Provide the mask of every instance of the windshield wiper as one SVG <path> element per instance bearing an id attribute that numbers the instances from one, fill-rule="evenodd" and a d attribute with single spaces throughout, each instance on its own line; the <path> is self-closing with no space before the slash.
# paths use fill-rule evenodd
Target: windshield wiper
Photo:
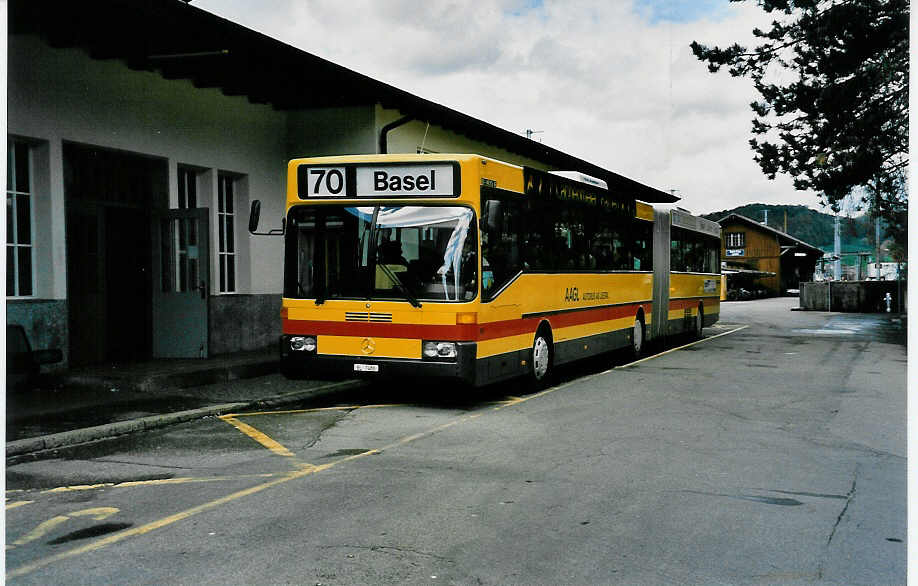
<path id="1" fill-rule="evenodd" d="M 316 294 L 315 305 L 320 305 L 324 303 L 325 301 L 325 296 L 323 291 L 319 290 Z M 302 290 L 302 286 L 301 288 L 302 294 L 305 298 L 306 297 L 306 293 Z"/>
<path id="2" fill-rule="evenodd" d="M 421 303 L 417 300 L 405 285 L 401 281 L 397 275 L 385 264 L 381 263 L 377 263 L 377 267 L 381 268 L 386 275 L 404 295 L 411 305 L 417 308 L 421 308 Z"/>
<path id="3" fill-rule="evenodd" d="M 315 305 L 322 305 L 325 301 L 325 293 L 326 295 L 325 287 L 318 284 L 315 286 L 316 292 Z M 300 294 L 303 298 L 307 298 L 308 294 L 302 284 L 302 281 L 297 280 L 297 284 Z M 310 277 L 314 280 L 314 274 Z"/>

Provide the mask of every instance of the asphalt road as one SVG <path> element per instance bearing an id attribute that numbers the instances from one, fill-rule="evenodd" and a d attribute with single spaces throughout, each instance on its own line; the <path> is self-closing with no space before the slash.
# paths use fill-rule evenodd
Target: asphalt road
<path id="1" fill-rule="evenodd" d="M 381 385 L 278 412 L 209 419 L 66 451 L 62 459 L 18 464 L 7 469 L 6 576 L 11 583 L 584 584 L 904 584 L 906 571 L 906 351 L 895 325 L 883 316 L 790 312 L 791 299 L 724 304 L 722 323 L 705 331 L 706 340 L 626 366 L 613 357 L 564 372 L 560 384 L 535 395 L 508 384 L 470 398 L 414 386 L 400 391 Z"/>

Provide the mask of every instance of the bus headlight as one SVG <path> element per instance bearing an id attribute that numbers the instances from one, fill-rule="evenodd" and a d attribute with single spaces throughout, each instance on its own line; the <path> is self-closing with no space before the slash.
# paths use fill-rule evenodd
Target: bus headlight
<path id="1" fill-rule="evenodd" d="M 455 358 L 457 355 L 457 345 L 453 342 L 447 342 L 425 341 L 423 345 L 423 356 L 426 358 Z"/>
<path id="2" fill-rule="evenodd" d="M 316 338 L 311 336 L 291 336 L 289 340 L 291 350 L 297 351 L 315 352 L 317 345 Z"/>

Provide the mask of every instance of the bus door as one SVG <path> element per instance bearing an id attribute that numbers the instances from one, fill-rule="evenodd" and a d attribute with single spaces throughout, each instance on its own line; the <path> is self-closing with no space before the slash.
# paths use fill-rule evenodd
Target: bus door
<path id="1" fill-rule="evenodd" d="M 161 210 L 154 214 L 152 225 L 153 247 L 153 356 L 159 358 L 208 358 L 208 299 L 210 287 L 209 223 L 208 208 Z"/>

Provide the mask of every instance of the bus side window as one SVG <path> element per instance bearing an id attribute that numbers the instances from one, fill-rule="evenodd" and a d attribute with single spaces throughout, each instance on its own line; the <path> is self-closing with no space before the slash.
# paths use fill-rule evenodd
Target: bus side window
<path id="1" fill-rule="evenodd" d="M 641 270 L 646 271 L 653 271 L 653 248 L 652 244 L 653 238 L 653 227 L 652 223 L 644 221 L 639 221 L 639 226 L 638 231 L 642 234 L 643 252 L 641 263 Z"/>
<path id="2" fill-rule="evenodd" d="M 671 263 L 670 270 L 673 271 L 680 272 L 685 271 L 684 259 L 683 238 L 680 228 L 673 227 L 671 231 Z"/>
<path id="3" fill-rule="evenodd" d="M 316 215 L 315 210 L 298 210 L 297 214 L 291 214 L 287 226 L 287 233 L 285 244 L 287 257 L 296 261 L 286 264 L 284 278 L 284 296 L 294 298 L 303 298 L 315 295 L 315 278 L 313 262 L 316 246 L 315 234 L 316 228 Z"/>
<path id="4" fill-rule="evenodd" d="M 685 231 L 683 234 L 683 248 L 685 271 L 690 272 L 697 272 L 698 268 L 697 266 L 696 241 L 694 232 Z"/>
<path id="5" fill-rule="evenodd" d="M 482 287 L 484 300 L 490 300 L 492 294 L 500 289 L 522 269 L 520 254 L 520 240 L 519 227 L 521 223 L 521 207 L 518 201 L 501 198 L 500 203 L 501 220 L 496 222 L 488 222 L 493 226 L 490 230 L 484 225 L 482 236 Z"/>
<path id="6" fill-rule="evenodd" d="M 706 272 L 711 273 L 720 273 L 719 252 L 720 254 L 720 238 L 709 237 L 705 239 L 706 241 Z"/>

